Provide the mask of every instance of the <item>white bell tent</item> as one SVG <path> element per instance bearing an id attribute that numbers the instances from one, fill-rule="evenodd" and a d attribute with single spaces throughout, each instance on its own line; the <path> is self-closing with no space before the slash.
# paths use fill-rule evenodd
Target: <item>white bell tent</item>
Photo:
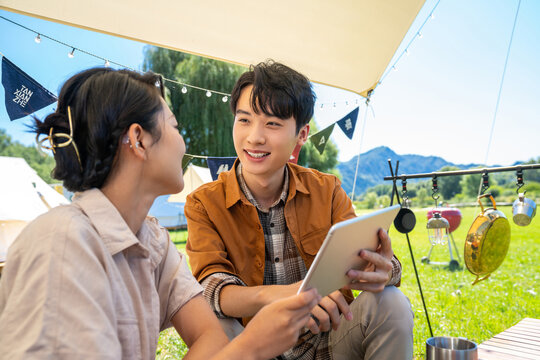
<path id="1" fill-rule="evenodd" d="M 168 202 L 186 203 L 186 198 L 191 192 L 195 190 L 200 186 L 206 183 L 213 181 L 211 175 L 210 170 L 206 168 L 190 164 L 189 164 L 183 176 L 184 183 L 184 187 L 182 191 L 176 194 L 170 195 L 168 198 Z"/>
<path id="2" fill-rule="evenodd" d="M 22 158 L 8 157 L 0 156 L 0 196 L 0 261 L 4 261 L 7 251 L 7 249 L 26 225 L 26 224 L 47 211 L 51 208 L 63 204 L 69 204 L 68 200 L 56 191 L 42 179 L 38 175 Z"/>

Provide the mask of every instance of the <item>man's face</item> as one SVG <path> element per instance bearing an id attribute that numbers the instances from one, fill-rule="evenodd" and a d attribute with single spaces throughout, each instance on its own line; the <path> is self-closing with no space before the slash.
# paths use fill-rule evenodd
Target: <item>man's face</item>
<path id="1" fill-rule="evenodd" d="M 305 143 L 309 130 L 309 125 L 304 126 L 296 135 L 296 122 L 294 118 L 282 119 L 262 113 L 258 114 L 252 109 L 250 99 L 253 86 L 246 86 L 242 91 L 237 103 L 233 131 L 233 138 L 236 152 L 243 168 L 244 177 L 256 176 L 271 179 L 283 169 L 296 145 Z"/>

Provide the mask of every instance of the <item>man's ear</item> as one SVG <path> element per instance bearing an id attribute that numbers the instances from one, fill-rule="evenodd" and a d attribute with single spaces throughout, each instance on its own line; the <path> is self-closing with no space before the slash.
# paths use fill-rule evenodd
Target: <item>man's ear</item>
<path id="1" fill-rule="evenodd" d="M 309 124 L 305 124 L 299 131 L 297 137 L 297 144 L 302 146 L 303 145 L 307 142 L 310 128 Z"/>

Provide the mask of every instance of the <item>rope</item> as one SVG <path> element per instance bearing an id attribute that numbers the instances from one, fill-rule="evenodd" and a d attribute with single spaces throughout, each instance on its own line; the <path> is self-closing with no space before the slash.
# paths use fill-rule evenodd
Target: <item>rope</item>
<path id="1" fill-rule="evenodd" d="M 51 37 L 38 31 L 34 30 L 16 22 L 5 17 L 0 15 L 0 18 L 9 22 L 24 29 L 39 35 L 39 36 L 50 40 L 79 52 L 83 53 L 90 56 L 94 57 L 110 64 L 114 64 L 122 68 L 125 68 L 137 72 L 141 72 L 137 70 L 130 67 L 108 59 L 85 50 L 76 47 Z M 230 96 L 230 94 L 214 90 L 204 88 L 192 85 L 167 78 L 163 78 L 164 81 L 203 91 L 209 91 L 212 93 L 218 94 L 226 96 Z"/>
<path id="2" fill-rule="evenodd" d="M 441 0 L 438 0 L 428 16 L 426 18 L 422 24 L 414 37 L 410 40 L 405 49 L 399 56 L 393 64 L 387 68 L 386 72 L 383 75 L 377 84 L 379 86 L 388 75 L 391 71 L 396 69 L 395 66 L 399 61 L 405 53 L 408 53 L 408 50 L 412 43 L 417 37 L 421 32 L 423 28 L 427 22 L 433 15 L 434 12 L 438 6 Z"/>
<path id="3" fill-rule="evenodd" d="M 495 124 L 499 106 L 501 95 L 505 77 L 509 57 L 512 43 L 516 26 L 518 16 L 521 2 L 521 0 L 519 0 L 518 5 L 515 16 L 510 40 L 507 51 L 504 67 L 497 98 L 494 115 L 491 128 L 487 149 L 484 164 L 487 165 L 487 161 L 491 146 L 494 129 Z"/>
<path id="4" fill-rule="evenodd" d="M 365 130 L 365 126 L 367 121 L 367 111 L 369 107 L 370 98 L 372 93 L 372 91 L 370 91 L 366 99 L 366 107 L 364 115 L 364 122 L 362 128 L 359 144 L 359 147 L 357 161 L 354 178 L 352 191 L 351 196 L 351 201 L 354 201 L 355 186 L 356 184 L 357 177 L 359 166 L 359 164 L 361 153 L 362 144 Z"/>

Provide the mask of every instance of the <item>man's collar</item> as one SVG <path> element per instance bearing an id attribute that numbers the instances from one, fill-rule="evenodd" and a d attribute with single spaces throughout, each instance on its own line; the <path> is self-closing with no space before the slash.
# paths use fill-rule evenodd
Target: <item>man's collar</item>
<path id="1" fill-rule="evenodd" d="M 239 201 L 250 203 L 241 190 L 236 174 L 237 168 L 240 163 L 239 159 L 237 158 L 231 170 L 220 174 L 220 177 L 223 176 L 223 180 L 226 184 L 226 207 L 229 208 Z M 298 177 L 298 172 L 302 167 L 288 163 L 286 165 L 288 170 L 289 182 L 289 188 L 287 201 L 295 197 L 297 191 L 306 194 L 310 193 Z"/>
<path id="2" fill-rule="evenodd" d="M 304 169 L 304 168 L 298 165 L 288 162 L 286 165 L 289 171 L 289 195 L 287 200 L 291 199 L 295 196 L 297 191 L 305 194 L 309 194 L 310 192 L 305 186 L 302 182 L 298 176 L 299 170 Z"/>
<path id="3" fill-rule="evenodd" d="M 225 193 L 226 197 L 226 207 L 229 208 L 231 207 L 239 201 L 249 203 L 245 196 L 242 192 L 236 176 L 236 171 L 237 167 L 240 163 L 238 157 L 234 163 L 232 169 L 226 172 L 220 174 L 220 179 L 223 175 L 223 180 L 226 185 Z"/>
<path id="4" fill-rule="evenodd" d="M 242 173 L 242 165 L 243 164 L 239 163 L 236 169 L 236 177 L 238 181 L 241 190 L 248 200 L 251 203 L 259 210 L 265 212 L 251 192 L 249 188 L 246 183 Z M 289 184 L 289 171 L 287 167 L 284 168 L 285 173 L 280 195 L 279 198 L 269 207 L 271 208 L 278 204 L 281 201 L 286 202 L 288 196 Z"/>
<path id="5" fill-rule="evenodd" d="M 78 194 L 73 203 L 81 208 L 87 216 L 102 239 L 106 247 L 112 256 L 134 245 L 139 245 L 143 256 L 148 256 L 149 252 L 140 242 L 138 238 L 133 233 L 114 205 L 109 200 L 99 189 L 94 188 Z M 140 236 L 144 234 L 149 230 L 144 222 L 138 234 Z"/>

